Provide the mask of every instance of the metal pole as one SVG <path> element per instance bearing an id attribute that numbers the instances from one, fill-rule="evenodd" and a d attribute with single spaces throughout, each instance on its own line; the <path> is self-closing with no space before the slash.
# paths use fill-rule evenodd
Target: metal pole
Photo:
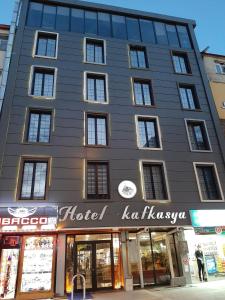
<path id="1" fill-rule="evenodd" d="M 72 287 L 71 300 L 74 300 L 74 282 L 77 277 L 81 277 L 82 279 L 83 285 L 82 283 L 83 287 L 83 300 L 87 299 L 86 298 L 86 280 L 84 276 L 85 275 L 80 274 L 76 274 L 72 279 Z"/>

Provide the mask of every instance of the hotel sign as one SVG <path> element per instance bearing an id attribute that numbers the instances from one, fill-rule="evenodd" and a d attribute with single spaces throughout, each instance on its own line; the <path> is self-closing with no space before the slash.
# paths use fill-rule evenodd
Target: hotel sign
<path id="1" fill-rule="evenodd" d="M 56 229 L 57 223 L 57 207 L 5 207 L 0 209 L 0 232 L 10 231 L 43 230 L 52 230 Z"/>
<path id="2" fill-rule="evenodd" d="M 147 205 L 129 204 L 129 205 L 118 203 L 111 203 L 110 205 L 92 204 L 89 203 L 85 204 L 74 205 L 76 206 L 71 205 L 65 206 L 59 208 L 59 230 L 65 228 L 76 228 L 109 227 L 146 226 L 175 226 L 190 225 L 190 219 L 188 210 L 182 209 L 180 210 L 176 207 L 161 205 Z"/>

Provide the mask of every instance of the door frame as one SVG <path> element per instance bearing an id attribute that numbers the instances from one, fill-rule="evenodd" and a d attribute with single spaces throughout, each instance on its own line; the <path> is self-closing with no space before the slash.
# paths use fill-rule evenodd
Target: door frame
<path id="1" fill-rule="evenodd" d="M 74 269 L 73 271 L 74 275 L 77 274 L 77 246 L 81 244 L 88 244 L 92 246 L 92 288 L 86 289 L 88 290 L 95 291 L 100 290 L 113 289 L 114 287 L 114 261 L 113 246 L 112 239 L 110 240 L 88 241 L 75 241 L 74 246 L 75 244 L 74 259 Z M 97 283 L 96 264 L 96 244 L 106 243 L 109 244 L 110 248 L 111 264 L 111 281 L 112 285 L 110 287 L 100 288 L 97 287 Z M 78 291 L 80 290 L 78 289 L 77 288 L 77 282 L 75 282 L 75 290 Z"/>

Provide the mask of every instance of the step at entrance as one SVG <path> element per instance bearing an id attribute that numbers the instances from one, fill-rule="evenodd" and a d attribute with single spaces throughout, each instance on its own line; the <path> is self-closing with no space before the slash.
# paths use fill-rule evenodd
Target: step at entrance
<path id="1" fill-rule="evenodd" d="M 71 299 L 71 294 L 68 295 L 68 300 L 83 300 L 83 293 L 77 293 L 74 295 L 74 299 Z M 86 292 L 86 296 L 85 300 L 92 300 L 93 298 L 92 294 L 90 292 Z"/>

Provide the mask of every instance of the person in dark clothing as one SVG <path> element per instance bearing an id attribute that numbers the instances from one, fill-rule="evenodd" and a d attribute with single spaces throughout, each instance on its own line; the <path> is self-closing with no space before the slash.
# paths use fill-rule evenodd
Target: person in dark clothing
<path id="1" fill-rule="evenodd" d="M 197 261 L 198 269 L 199 277 L 200 281 L 205 280 L 205 271 L 204 260 L 203 253 L 201 249 L 201 247 L 202 246 L 198 245 L 197 250 L 195 252 L 195 256 Z"/>

